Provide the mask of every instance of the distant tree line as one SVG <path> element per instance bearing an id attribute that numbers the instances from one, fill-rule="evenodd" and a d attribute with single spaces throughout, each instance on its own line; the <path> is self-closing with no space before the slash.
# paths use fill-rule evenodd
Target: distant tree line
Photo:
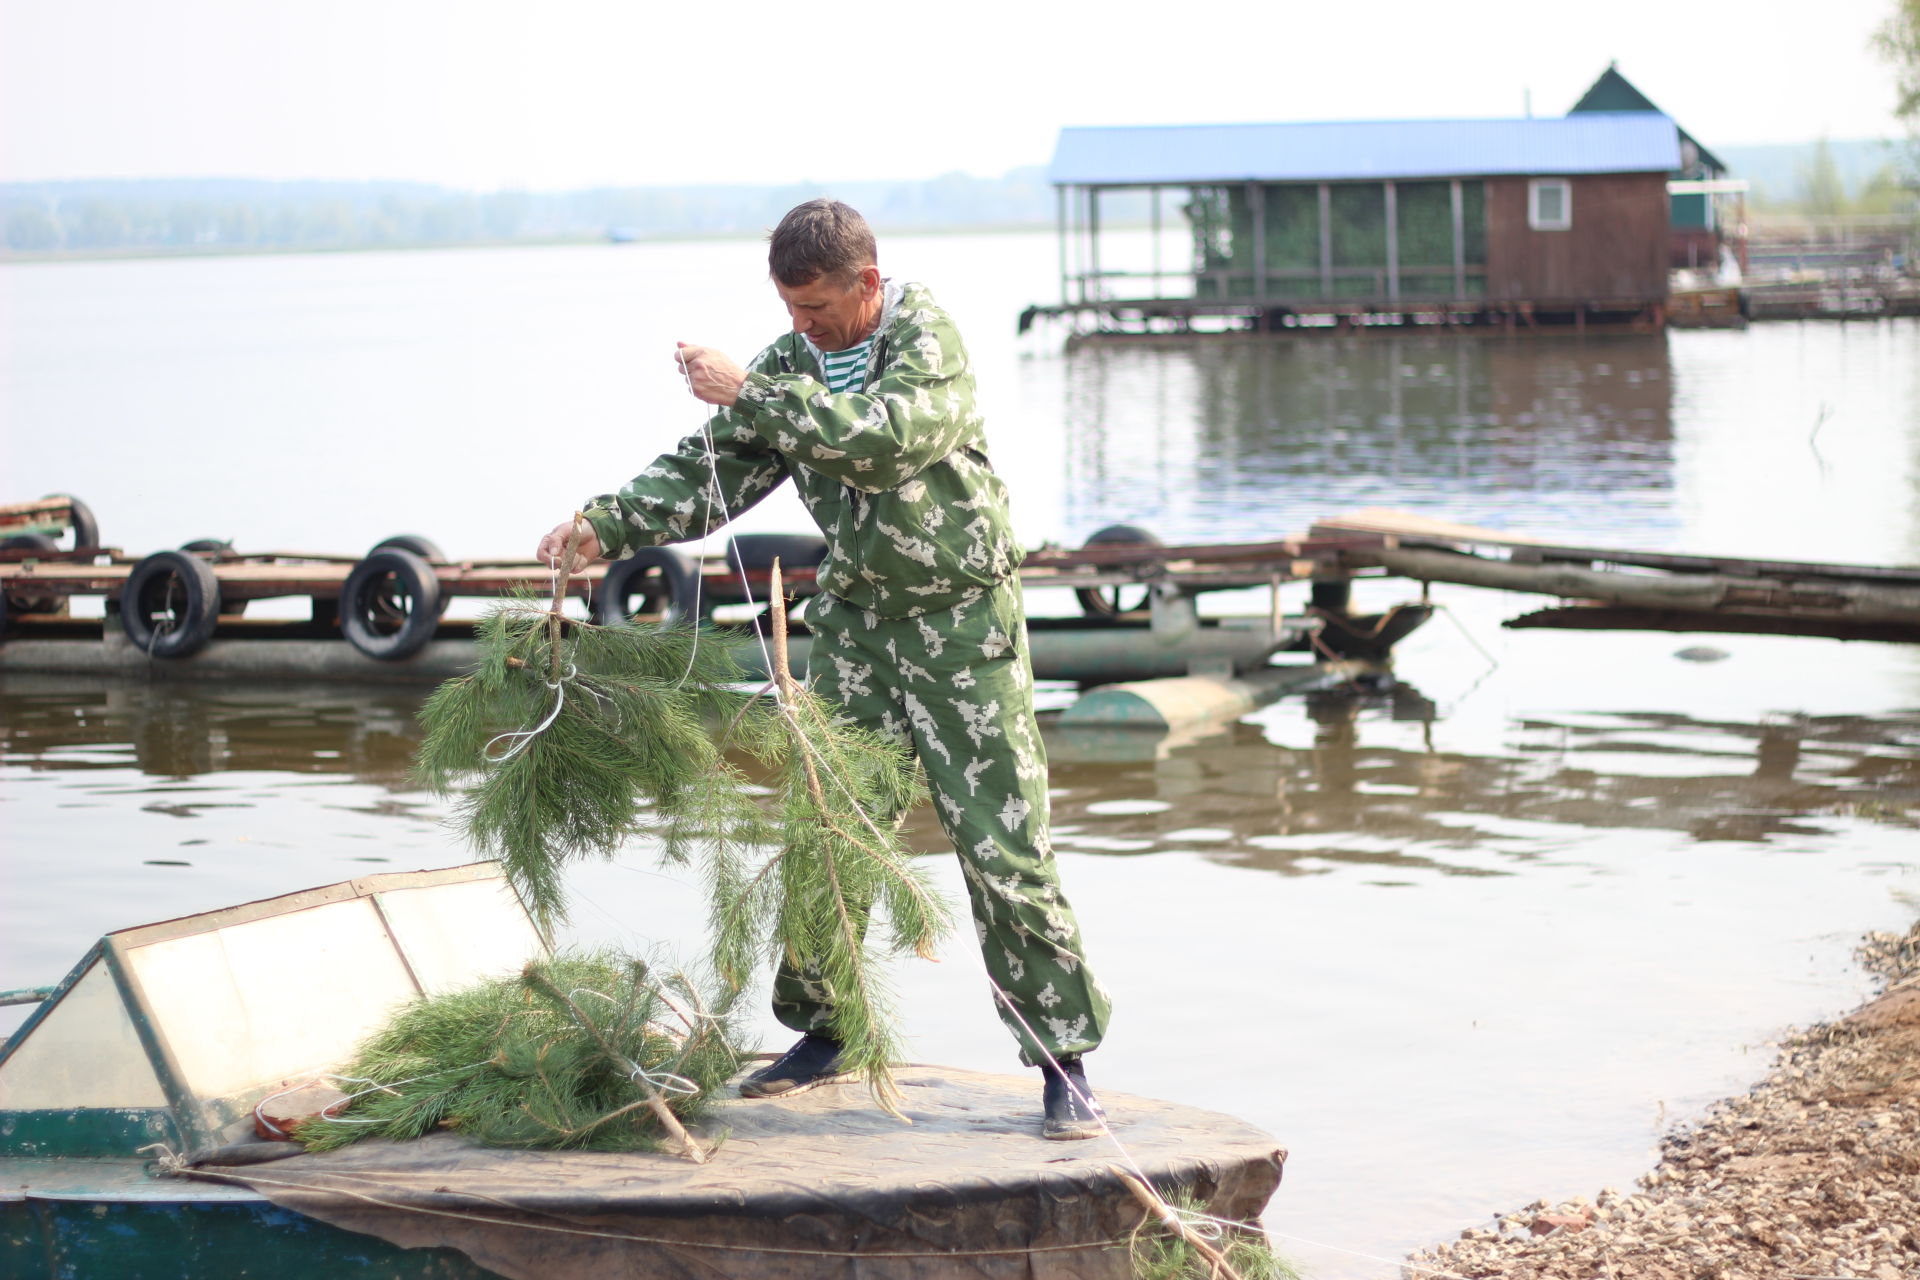
<path id="1" fill-rule="evenodd" d="M 918 182 L 862 182 L 828 185 L 613 188 L 552 193 L 516 191 L 474 193 L 414 183 L 174 179 L 0 184 L 0 250 L 9 256 L 142 252 L 303 250 L 756 233 L 770 227 L 794 204 L 817 195 L 833 195 L 860 207 L 877 226 L 888 229 L 1052 225 L 1056 197 L 1037 166 L 987 180 L 956 173 Z"/>

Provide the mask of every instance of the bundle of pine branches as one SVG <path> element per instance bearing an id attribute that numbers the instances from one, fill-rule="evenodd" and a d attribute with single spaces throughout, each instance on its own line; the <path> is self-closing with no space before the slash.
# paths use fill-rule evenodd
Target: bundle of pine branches
<path id="1" fill-rule="evenodd" d="M 742 1062 L 727 1015 L 727 993 L 712 1001 L 682 975 L 660 976 L 642 962 L 605 952 L 536 960 L 517 975 L 413 1002 L 368 1040 L 337 1078 L 354 1090 L 354 1100 L 342 1114 L 315 1117 L 296 1127 L 294 1137 L 313 1151 L 331 1150 L 365 1137 L 416 1138 L 438 1127 L 450 1127 L 484 1145 L 596 1150 L 669 1149 L 704 1156 L 683 1126 L 704 1114 L 712 1094 Z"/>
<path id="2" fill-rule="evenodd" d="M 551 627 L 551 615 L 527 600 L 512 600 L 491 611 L 476 630 L 479 663 L 472 673 L 443 682 L 420 711 L 426 733 L 415 762 L 419 775 L 437 793 L 456 797 L 455 823 L 481 852 L 496 858 L 543 929 L 565 920 L 563 866 L 586 856 L 609 857 L 645 825 L 664 838 L 668 859 L 682 862 L 703 845 L 750 846 L 772 838 L 764 811 L 736 786 L 737 771 L 727 760 L 709 726 L 728 722 L 739 746 L 763 757 L 777 749 L 766 715 L 742 715 L 741 670 L 726 642 L 688 628 L 603 627 L 577 621 Z"/>
<path id="3" fill-rule="evenodd" d="M 951 914 L 897 838 L 897 820 L 921 791 L 917 769 L 902 745 L 841 723 L 785 669 L 784 604 L 776 586 L 773 696 L 746 690 L 729 641 L 710 629 L 589 625 L 518 600 L 497 607 L 476 632 L 481 661 L 474 673 L 445 682 L 424 707 L 419 772 L 436 793 L 456 796 L 455 822 L 482 852 L 497 858 L 543 928 L 565 918 L 564 866 L 585 856 L 611 857 L 642 829 L 660 840 L 663 861 L 703 867 L 709 896 L 713 968 L 737 989 L 764 958 L 797 964 L 828 991 L 846 1068 L 864 1074 L 881 1106 L 898 1113 L 888 1067 L 900 1054 L 880 959 L 889 949 L 931 954 Z M 735 749 L 773 774 L 774 795 L 752 784 L 728 755 Z M 878 908 L 890 925 L 876 943 L 866 941 L 868 918 Z"/>

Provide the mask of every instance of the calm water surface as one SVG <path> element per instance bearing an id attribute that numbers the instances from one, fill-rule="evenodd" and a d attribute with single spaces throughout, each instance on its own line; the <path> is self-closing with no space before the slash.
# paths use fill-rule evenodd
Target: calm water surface
<path id="1" fill-rule="evenodd" d="M 1795 639 L 1506 631 L 1499 624 L 1541 601 L 1437 586 L 1443 613 L 1401 648 L 1397 691 L 1285 702 L 1149 762 L 1054 765 L 1056 835 L 1068 884 L 1119 1012 L 1095 1083 L 1231 1111 L 1272 1130 L 1293 1153 L 1268 1223 L 1313 1275 L 1384 1277 L 1392 1268 L 1320 1246 L 1390 1257 L 1526 1200 L 1624 1185 L 1646 1167 L 1659 1132 L 1758 1077 L 1782 1028 L 1849 1008 L 1868 987 L 1849 954 L 1861 931 L 1906 928 L 1920 911 L 1920 661 L 1912 648 Z M 1277 536 L 1344 509 L 1375 504 L 1600 544 L 1875 562 L 1920 562 L 1920 328 L 1911 323 L 1529 341 L 1372 338 L 1062 351 L 1059 333 L 1013 337 L 1013 316 L 1053 278 L 1050 236 L 903 239 L 885 246 L 890 271 L 931 282 L 973 345 L 996 453 L 1029 542 L 1078 540 L 1117 520 L 1183 539 Z M 752 243 L 0 267 L 0 399 L 8 496 L 72 490 L 94 505 L 108 540 L 138 552 L 214 535 L 250 548 L 352 550 L 399 531 L 426 532 L 457 557 L 519 554 L 585 495 L 613 487 L 698 420 L 668 361 L 677 337 L 751 354 L 781 323 Z M 53 982 L 103 930 L 361 874 L 465 860 L 408 776 L 415 691 L 14 677 L 0 684 L 0 987 Z M 639 848 L 580 874 L 579 936 L 641 948 L 691 946 L 701 925 L 693 895 Z M 1013 1065 L 969 946 L 951 945 L 942 965 L 903 964 L 899 975 L 916 1055 L 994 1070 Z M 798 505 L 782 494 L 744 518 L 749 529 L 804 528 Z M 1401 600 L 1415 588 L 1372 582 L 1361 603 Z M 1673 656 L 1699 642 L 1727 655 L 1704 665 Z"/>

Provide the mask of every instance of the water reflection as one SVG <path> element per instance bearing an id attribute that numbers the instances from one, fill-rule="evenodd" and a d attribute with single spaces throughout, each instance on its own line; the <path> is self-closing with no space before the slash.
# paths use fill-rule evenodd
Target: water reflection
<path id="1" fill-rule="evenodd" d="M 1772 716 L 1755 723 L 1706 721 L 1657 711 L 1515 721 L 1503 755 L 1473 755 L 1434 747 L 1434 705 L 1404 683 L 1384 692 L 1322 692 L 1172 749 L 1160 759 L 1124 764 L 1055 761 L 1052 768 L 1056 844 L 1077 851 L 1128 854 L 1181 850 L 1222 862 L 1299 875 L 1345 863 L 1489 875 L 1485 852 L 1499 849 L 1512 870 L 1537 855 L 1539 825 L 1683 831 L 1698 841 L 1763 841 L 1776 836 L 1825 834 L 1821 819 L 1841 814 L 1904 827 L 1920 827 L 1920 713 L 1879 716 Z M 71 774 L 88 796 L 168 818 L 260 803 L 314 775 L 337 775 L 402 796 L 409 791 L 421 691 L 315 685 L 194 686 L 12 677 L 0 682 L 0 744 L 6 771 Z M 947 846 L 925 807 L 908 824 L 913 844 L 930 852 Z M 360 806 L 356 812 L 419 820 L 418 798 L 388 798 Z M 223 785 L 222 772 L 256 775 Z"/>
<path id="2" fill-rule="evenodd" d="M 182 780 L 231 771 L 273 771 L 292 775 L 339 774 L 397 790 L 405 789 L 420 734 L 414 719 L 422 691 L 281 682 L 271 684 L 107 681 L 80 678 L 10 676 L 0 682 L 0 751 L 9 770 L 80 772 L 131 769 L 151 778 Z M 152 812 L 174 812 L 180 807 L 148 806 Z"/>
<path id="3" fill-rule="evenodd" d="M 1668 713 L 1621 713 L 1514 722 L 1503 754 L 1477 755 L 1434 748 L 1432 705 L 1405 686 L 1382 695 L 1327 693 L 1267 714 L 1264 724 L 1241 722 L 1152 762 L 1130 765 L 1054 763 L 1056 845 L 1091 853 L 1194 852 L 1214 861 L 1303 875 L 1343 865 L 1474 875 L 1509 873 L 1552 853 L 1555 829 L 1661 830 L 1684 833 L 1696 841 L 1764 842 L 1776 837 L 1832 835 L 1826 820 L 1842 816 L 1905 828 L 1920 827 L 1920 713 L 1885 716 L 1774 716 L 1755 722 L 1706 721 Z"/>
<path id="4" fill-rule="evenodd" d="M 1174 342 L 1086 347 L 1071 355 L 1065 409 L 1069 472 L 1064 486 L 1069 526 L 1080 533 L 1116 521 L 1137 521 L 1181 539 L 1298 532 L 1314 518 L 1361 505 L 1388 505 L 1512 529 L 1630 529 L 1640 542 L 1674 526 L 1671 364 L 1665 335 L 1617 335 L 1590 339 L 1472 340 L 1437 336 Z"/>

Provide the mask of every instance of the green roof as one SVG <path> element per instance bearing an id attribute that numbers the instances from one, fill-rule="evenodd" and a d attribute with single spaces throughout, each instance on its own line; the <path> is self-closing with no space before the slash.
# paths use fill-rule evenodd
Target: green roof
<path id="1" fill-rule="evenodd" d="M 1658 112 L 1662 111 L 1645 94 L 1619 73 L 1615 64 L 1610 63 L 1608 67 L 1587 91 L 1569 110 L 1568 115 L 1595 112 Z M 1682 127 L 1678 130 L 1682 140 L 1692 145 L 1704 163 L 1723 174 L 1729 167 Z"/>

